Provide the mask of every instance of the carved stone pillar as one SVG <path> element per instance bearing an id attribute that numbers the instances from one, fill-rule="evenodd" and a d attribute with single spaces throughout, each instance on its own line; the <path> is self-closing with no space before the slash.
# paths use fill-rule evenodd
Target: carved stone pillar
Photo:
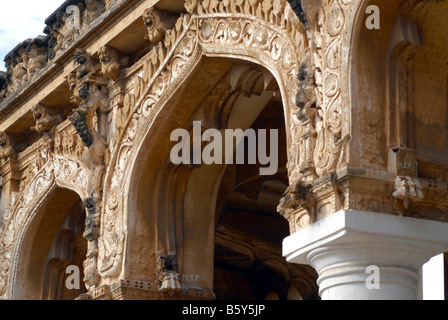
<path id="1" fill-rule="evenodd" d="M 98 257 L 99 251 L 98 246 L 100 234 L 101 220 L 103 179 L 108 151 L 108 139 L 107 114 L 110 110 L 107 88 L 108 80 L 100 73 L 101 67 L 84 49 L 78 49 L 75 53 L 75 70 L 67 76 L 68 84 L 73 91 L 72 102 L 78 105 L 69 118 L 84 145 L 89 149 L 88 158 L 83 159 L 91 169 L 93 177 L 93 185 L 88 186 L 90 197 L 83 202 L 87 212 L 85 238 L 88 242 L 87 256 L 84 262 L 84 281 L 89 291 L 95 290 L 100 283 L 101 279 L 98 268 Z M 103 68 L 107 74 L 115 77 L 119 77 L 119 65 L 112 68 Z M 103 62 L 110 62 L 110 50 L 103 50 L 100 54 Z"/>
<path id="2" fill-rule="evenodd" d="M 0 173 L 1 177 L 0 198 L 0 209 L 3 211 L 0 215 L 0 232 L 1 230 L 2 220 L 4 217 L 6 211 L 11 211 L 7 208 L 14 202 L 13 197 L 19 190 L 21 176 L 14 143 L 11 137 L 6 132 L 0 132 Z"/>
<path id="3" fill-rule="evenodd" d="M 352 210 L 353 211 L 340 211 L 285 239 L 284 244 L 284 254 L 289 262 L 314 266 L 319 275 L 318 281 L 320 297 L 325 300 L 417 300 L 419 278 L 418 273 L 424 263 L 434 256 L 448 250 L 448 223 L 377 213 Z"/>

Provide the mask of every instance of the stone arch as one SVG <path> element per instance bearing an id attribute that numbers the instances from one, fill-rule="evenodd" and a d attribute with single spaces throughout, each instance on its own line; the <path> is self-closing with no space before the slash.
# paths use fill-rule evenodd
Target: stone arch
<path id="1" fill-rule="evenodd" d="M 127 258 L 119 278 L 132 279 L 149 279 L 158 282 L 151 273 L 158 269 L 158 260 L 176 258 L 179 269 L 186 275 L 203 275 L 212 273 L 214 260 L 209 257 L 215 245 L 214 235 L 216 202 L 220 189 L 220 182 L 226 171 L 226 166 L 215 165 L 198 167 L 178 166 L 171 164 L 169 160 L 169 150 L 172 146 L 167 139 L 175 124 L 162 116 L 155 121 L 159 130 L 139 139 L 146 148 L 134 160 L 135 165 L 127 178 L 128 218 L 125 223 L 128 229 L 133 231 L 126 238 L 123 251 Z M 210 278 L 201 277 L 196 285 L 204 289 L 198 295 L 204 297 L 212 297 Z M 198 70 L 188 82 L 188 88 L 182 92 L 192 92 L 197 85 L 205 80 Z M 180 98 L 167 99 L 166 112 L 171 113 L 183 106 Z M 215 110 L 214 104 L 199 117 L 204 119 L 204 129 L 209 127 L 213 117 L 209 114 Z M 266 263 L 274 271 L 282 270 L 281 274 L 289 274 L 289 270 L 283 271 L 280 261 L 273 260 Z M 213 58 L 203 60 L 199 68 L 209 70 L 210 66 L 223 60 Z M 183 127 L 186 120 L 192 118 L 179 119 L 179 127 Z M 190 111 L 196 113 L 193 108 L 200 108 L 193 102 Z M 191 123 L 187 123 L 186 130 L 192 132 Z M 214 83 L 211 79 L 215 77 L 207 73 L 208 80 Z M 202 261 L 200 266 L 192 261 Z M 201 240 L 193 236 L 200 234 Z M 251 123 L 246 123 L 245 126 L 251 126 Z M 184 199 L 195 199 L 188 202 Z M 232 59 L 232 64 L 238 60 Z M 145 262 L 139 265 L 143 258 Z M 178 92 L 179 97 L 184 95 Z"/>
<path id="2" fill-rule="evenodd" d="M 175 128 L 156 129 L 154 123 L 161 125 L 168 115 L 174 115 L 175 123 L 189 117 L 188 111 L 180 108 L 174 114 L 170 106 L 180 102 L 177 92 L 184 89 L 194 81 L 194 75 L 200 67 L 209 68 L 210 72 L 208 76 L 212 79 L 221 77 L 219 67 L 213 62 L 222 59 L 231 59 L 228 61 L 244 61 L 262 69 L 266 87 L 276 82 L 284 110 L 289 152 L 294 152 L 290 130 L 293 125 L 292 117 L 295 113 L 295 92 L 297 92 L 297 73 L 307 41 L 303 27 L 289 6 L 285 1 L 278 1 L 279 7 L 263 7 L 258 3 L 252 8 L 249 1 L 240 8 L 230 8 L 223 4 L 217 8 L 203 8 L 201 4 L 189 9 L 189 14 L 181 16 L 173 29 L 165 35 L 164 44 L 156 44 L 141 64 L 141 69 L 134 70 L 133 89 L 126 92 L 123 108 L 117 112 L 117 141 L 106 175 L 101 229 L 101 235 L 99 239 L 99 271 L 105 285 L 133 275 L 127 274 L 123 267 L 125 252 L 133 245 L 127 242 L 127 234 L 137 209 L 132 203 L 136 194 L 135 186 L 141 167 L 141 159 L 151 157 L 148 150 L 141 148 L 146 142 L 161 135 L 160 130 L 165 130 L 165 135 Z M 172 194 L 182 194 L 186 185 L 170 185 L 166 183 L 168 175 L 154 180 L 154 184 Z M 167 173 L 171 177 L 181 177 L 187 175 L 189 169 L 166 166 Z M 161 255 L 170 256 L 171 246 L 176 240 L 167 238 Z M 171 214 L 163 219 L 172 220 L 179 215 L 174 206 L 167 205 Z M 143 248 L 139 247 L 134 250 L 141 258 L 147 253 Z M 211 168 L 217 177 L 225 171 L 215 168 Z M 160 228 L 166 228 L 165 223 L 173 223 L 159 220 L 151 222 L 162 224 Z M 160 192 L 159 204 L 163 202 L 163 192 Z M 157 257 L 151 257 L 153 265 L 157 264 Z M 156 157 L 160 150 L 153 150 L 153 156 Z M 133 232 L 138 234 L 139 225 Z M 152 167 L 153 172 L 161 168 Z M 153 210 L 157 211 L 157 205 L 153 205 Z M 240 76 L 236 76 L 235 86 Z M 203 79 L 206 84 L 209 79 Z"/>
<path id="3" fill-rule="evenodd" d="M 26 296 L 37 293 L 24 292 L 22 288 L 26 288 L 26 284 L 30 279 L 25 278 L 27 270 L 20 269 L 25 265 L 23 261 L 31 259 L 32 255 L 31 251 L 31 243 L 36 240 L 31 238 L 31 233 L 35 234 L 38 227 L 36 224 L 43 219 L 48 219 L 48 217 L 42 217 L 38 214 L 43 206 L 53 197 L 55 193 L 79 201 L 85 200 L 88 196 L 86 192 L 87 186 L 91 183 L 88 169 L 79 163 L 75 161 L 52 155 L 50 155 L 50 159 L 29 183 L 17 200 L 13 208 L 5 220 L 5 230 L 2 236 L 4 240 L 2 250 L 3 256 L 7 258 L 3 261 L 9 270 L 8 275 L 8 279 L 0 279 L 8 285 L 2 286 L 6 290 L 1 294 L 10 299 L 38 299 L 36 295 L 32 296 Z"/>

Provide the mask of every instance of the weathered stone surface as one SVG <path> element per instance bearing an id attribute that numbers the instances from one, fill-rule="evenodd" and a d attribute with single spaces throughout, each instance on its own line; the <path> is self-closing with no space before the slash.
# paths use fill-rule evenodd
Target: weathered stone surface
<path id="1" fill-rule="evenodd" d="M 403 0 L 394 2 L 370 1 L 381 10 L 381 30 L 366 28 L 366 1 L 356 0 L 307 1 L 265 0 L 217 1 L 67 0 L 46 20 L 45 36 L 23 41 L 6 58 L 7 73 L 0 73 L 0 172 L 3 177 L 0 222 L 0 299 L 73 299 L 75 294 L 64 289 L 64 284 L 47 278 L 57 278 L 70 263 L 81 269 L 83 286 L 76 294 L 81 299 L 211 299 L 318 298 L 317 273 L 309 266 L 289 264 L 281 255 L 282 240 L 332 217 L 336 212 L 360 211 L 448 222 L 448 132 L 446 40 L 448 1 Z M 209 131 L 248 130 L 278 130 L 278 171 L 267 177 L 259 175 L 262 164 L 174 164 L 170 156 L 173 130 L 180 129 L 203 136 Z M 68 28 L 66 7 L 79 6 L 80 29 Z M 215 141 L 204 139 L 198 146 L 210 149 Z M 56 253 L 76 247 L 66 256 Z M 229 281 L 237 281 L 239 286 L 229 286 Z M 28 285 L 30 275 L 37 279 Z"/>

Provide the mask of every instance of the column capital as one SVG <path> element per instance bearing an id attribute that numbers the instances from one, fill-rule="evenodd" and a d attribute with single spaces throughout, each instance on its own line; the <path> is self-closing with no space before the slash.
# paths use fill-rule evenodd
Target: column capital
<path id="1" fill-rule="evenodd" d="M 305 229 L 285 239 L 283 245 L 283 254 L 289 262 L 310 265 L 315 268 L 319 275 L 318 283 L 320 296 L 325 299 L 416 299 L 418 290 L 418 272 L 424 263 L 437 254 L 448 251 L 448 223 L 377 213 L 352 210 L 353 211 L 340 211 L 325 219 L 319 221 Z M 366 284 L 370 273 L 366 271 L 369 266 L 379 267 L 379 289 L 369 289 Z"/>

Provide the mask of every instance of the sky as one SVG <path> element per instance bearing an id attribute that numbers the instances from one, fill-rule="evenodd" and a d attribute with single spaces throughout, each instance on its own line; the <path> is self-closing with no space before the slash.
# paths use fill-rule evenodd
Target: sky
<path id="1" fill-rule="evenodd" d="M 64 0 L 0 0 L 0 71 L 5 71 L 4 61 L 4 57 L 21 42 L 29 38 L 34 38 L 40 35 L 44 35 L 43 31 L 45 27 L 45 21 L 60 5 L 64 3 Z"/>

